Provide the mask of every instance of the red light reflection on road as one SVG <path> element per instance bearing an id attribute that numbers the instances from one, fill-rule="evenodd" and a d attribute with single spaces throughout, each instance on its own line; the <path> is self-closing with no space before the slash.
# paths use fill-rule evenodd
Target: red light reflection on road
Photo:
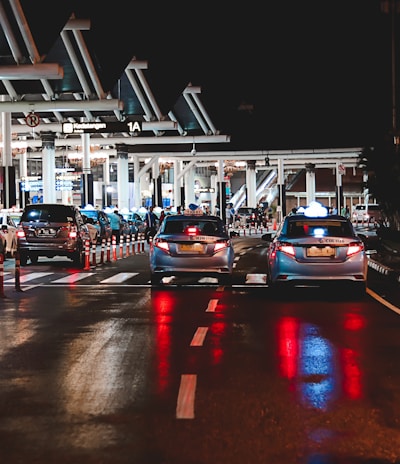
<path id="1" fill-rule="evenodd" d="M 157 380 L 158 393 L 162 393 L 166 391 L 171 381 L 170 375 L 171 359 L 171 329 L 172 331 L 170 321 L 176 300 L 172 296 L 170 292 L 164 291 L 158 291 L 154 296 L 152 300 L 155 317 L 156 327 L 156 353 L 158 381 Z"/>
<path id="2" fill-rule="evenodd" d="M 346 348 L 343 348 L 340 353 L 343 376 L 343 391 L 346 396 L 351 399 L 354 400 L 362 398 L 363 392 L 362 372 L 359 365 L 359 360 L 361 356 L 360 333 L 366 326 L 366 319 L 361 315 L 353 312 L 345 313 L 343 327 L 345 330 L 345 336 Z"/>
<path id="3" fill-rule="evenodd" d="M 299 324 L 298 320 L 292 317 L 284 317 L 279 320 L 277 326 L 278 349 L 279 363 L 279 368 L 281 375 L 289 379 L 295 378 L 297 371 L 297 366 L 299 350 Z"/>
<path id="4" fill-rule="evenodd" d="M 211 346 L 210 355 L 211 353 L 211 362 L 214 366 L 219 364 L 222 362 L 223 354 L 222 344 L 221 341 L 223 336 L 226 332 L 227 324 L 222 322 L 216 322 L 211 324 L 209 329 L 209 333 Z"/>

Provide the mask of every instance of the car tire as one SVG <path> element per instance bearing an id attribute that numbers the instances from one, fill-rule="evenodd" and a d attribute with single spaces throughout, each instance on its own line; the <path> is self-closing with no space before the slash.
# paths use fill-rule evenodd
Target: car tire
<path id="1" fill-rule="evenodd" d="M 353 289 L 352 294 L 356 299 L 360 299 L 364 298 L 366 294 L 366 290 L 367 286 L 365 282 L 358 282 L 353 284 Z"/>
<path id="2" fill-rule="evenodd" d="M 20 252 L 20 264 L 21 266 L 25 266 L 27 265 L 28 257 L 26 253 L 22 252 Z"/>
<path id="3" fill-rule="evenodd" d="M 30 255 L 29 257 L 32 264 L 37 264 L 38 260 L 38 256 L 36 255 Z"/>
<path id="4" fill-rule="evenodd" d="M 152 286 L 162 286 L 163 284 L 162 279 L 163 277 L 159 275 L 155 274 L 151 274 L 150 281 Z"/>
<path id="5" fill-rule="evenodd" d="M 76 265 L 79 269 L 83 269 L 85 264 L 85 253 L 81 250 L 79 250 L 75 252 L 72 259 L 75 266 Z"/>
<path id="6" fill-rule="evenodd" d="M 231 286 L 232 284 L 232 276 L 230 275 L 223 275 L 218 277 L 218 281 L 219 285 L 224 286 Z"/>

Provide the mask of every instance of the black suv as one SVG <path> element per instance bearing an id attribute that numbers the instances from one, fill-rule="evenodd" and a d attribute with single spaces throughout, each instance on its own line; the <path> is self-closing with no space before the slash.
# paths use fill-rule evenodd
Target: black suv
<path id="1" fill-rule="evenodd" d="M 56 204 L 37 204 L 27 205 L 24 210 L 19 224 L 17 233 L 18 239 L 18 248 L 21 265 L 26 265 L 29 258 L 32 263 L 38 262 L 39 256 L 45 256 L 51 258 L 58 256 L 65 256 L 69 258 L 79 267 L 83 267 L 85 262 L 85 244 L 86 240 L 90 240 L 89 230 L 78 208 L 72 205 Z"/>

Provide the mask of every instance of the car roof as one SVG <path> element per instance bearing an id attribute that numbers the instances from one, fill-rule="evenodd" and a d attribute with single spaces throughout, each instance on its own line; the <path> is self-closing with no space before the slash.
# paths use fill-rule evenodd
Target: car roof
<path id="1" fill-rule="evenodd" d="M 179 220 L 198 219 L 204 220 L 206 219 L 213 220 L 217 220 L 221 221 L 221 217 L 217 216 L 202 214 L 192 214 L 194 215 L 186 214 L 176 214 L 174 215 L 166 215 L 164 220 L 173 221 Z"/>
<path id="2" fill-rule="evenodd" d="M 307 216 L 303 214 L 291 214 L 293 215 L 289 215 L 284 218 L 290 221 L 303 220 L 311 221 L 324 219 L 325 220 L 338 220 L 349 221 L 349 219 L 343 216 L 339 215 L 314 216 Z"/>

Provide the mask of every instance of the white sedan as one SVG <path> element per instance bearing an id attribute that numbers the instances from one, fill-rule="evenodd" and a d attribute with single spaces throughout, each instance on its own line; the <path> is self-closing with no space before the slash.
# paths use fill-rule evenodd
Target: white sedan
<path id="1" fill-rule="evenodd" d="M 9 212 L 0 212 L 0 236 L 2 243 L 5 257 L 15 257 L 18 242 L 17 237 L 17 226 L 11 216 Z"/>

